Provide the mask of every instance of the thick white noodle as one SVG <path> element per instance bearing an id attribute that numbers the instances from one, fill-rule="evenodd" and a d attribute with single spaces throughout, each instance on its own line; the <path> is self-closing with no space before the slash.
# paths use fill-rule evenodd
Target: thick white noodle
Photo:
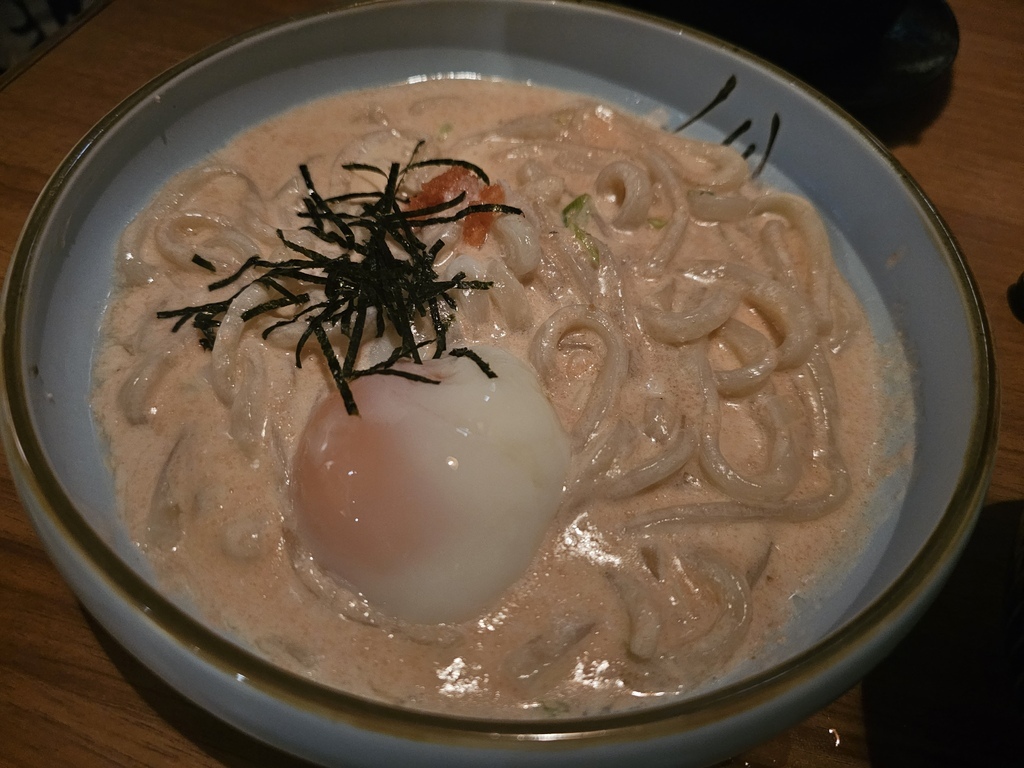
<path id="1" fill-rule="evenodd" d="M 665 443 L 661 452 L 642 464 L 623 471 L 619 476 L 610 478 L 604 492 L 608 498 L 619 499 L 633 496 L 673 476 L 682 469 L 694 454 L 697 444 L 697 431 L 692 425 L 679 425 Z"/>
<path id="2" fill-rule="evenodd" d="M 643 154 L 643 160 L 648 169 L 653 180 L 661 186 L 666 197 L 666 203 L 672 212 L 669 220 L 662 229 L 662 237 L 650 254 L 638 264 L 639 271 L 643 276 L 652 277 L 661 275 L 678 252 L 688 225 L 689 217 L 684 189 L 672 167 L 672 159 L 657 150 L 651 150 Z"/>
<path id="3" fill-rule="evenodd" d="M 593 630 L 596 624 L 595 617 L 578 615 L 570 608 L 549 617 L 544 629 L 525 643 L 508 654 L 501 666 L 505 674 L 522 696 L 531 699 L 538 699 L 568 678 L 577 662 L 577 654 L 573 652 Z"/>
<path id="4" fill-rule="evenodd" d="M 493 303 L 498 315 L 504 319 L 510 331 L 525 331 L 533 326 L 533 318 L 528 295 L 525 288 L 502 260 L 493 258 L 486 264 L 485 279 L 492 285 L 485 293 Z"/>
<path id="5" fill-rule="evenodd" d="M 628 373 L 629 351 L 622 333 L 605 312 L 585 306 L 572 306 L 559 309 L 541 326 L 530 345 L 530 359 L 542 379 L 551 379 L 557 372 L 558 342 L 569 332 L 583 330 L 593 332 L 604 345 L 604 358 L 582 409 L 570 431 L 571 443 L 575 451 L 581 449 L 594 435 L 614 401 L 621 385 Z"/>
<path id="6" fill-rule="evenodd" d="M 697 261 L 681 272 L 681 276 L 708 288 L 707 297 L 697 309 L 690 312 L 675 312 L 648 306 L 643 309 L 644 325 L 653 337 L 665 343 L 682 344 L 699 339 L 721 326 L 735 311 L 741 298 L 755 307 L 781 337 L 777 352 L 777 366 L 780 371 L 795 368 L 806 361 L 816 340 L 816 328 L 812 311 L 799 293 L 766 276 L 738 263 L 714 261 Z"/>
<path id="7" fill-rule="evenodd" d="M 752 203 L 749 199 L 737 194 L 720 194 L 712 190 L 701 188 L 688 190 L 687 201 L 690 214 L 694 219 L 707 222 L 730 223 L 741 221 L 751 216 Z"/>
<path id="8" fill-rule="evenodd" d="M 740 189 L 750 178 L 750 168 L 745 158 L 733 148 L 721 144 L 689 139 L 676 135 L 671 137 L 664 133 L 654 134 L 664 150 L 669 153 L 678 164 L 680 175 L 688 186 L 709 189 L 719 192 L 730 192 Z"/>
<path id="9" fill-rule="evenodd" d="M 153 490 L 146 519 L 145 537 L 142 543 L 143 547 L 153 547 L 159 550 L 170 550 L 179 542 L 183 534 L 181 517 L 185 511 L 178 495 L 179 484 L 174 481 L 174 474 L 181 471 L 180 464 L 188 458 L 188 435 L 184 433 L 178 437 L 164 461 Z"/>
<path id="10" fill-rule="evenodd" d="M 648 171 L 627 160 L 620 160 L 611 163 L 603 168 L 596 178 L 595 187 L 599 196 L 613 200 L 617 210 L 610 223 L 619 230 L 634 231 L 647 223 L 650 208 L 654 199 L 653 189 Z"/>
<path id="11" fill-rule="evenodd" d="M 679 550 L 666 541 L 644 542 L 640 546 L 651 578 L 629 576 L 615 569 L 606 569 L 605 573 L 618 594 L 629 619 L 628 650 L 638 664 L 638 679 L 629 682 L 640 690 L 663 692 L 697 684 L 711 675 L 732 657 L 748 632 L 751 620 L 750 588 L 745 577 L 716 554 L 706 549 Z M 716 604 L 717 609 L 710 617 L 697 606 L 710 600 Z"/>
<path id="12" fill-rule="evenodd" d="M 719 441 L 722 423 L 722 407 L 713 374 L 704 354 L 696 364 L 700 371 L 701 386 L 704 393 L 704 409 L 700 434 L 699 458 L 701 470 L 711 483 L 732 498 L 752 503 L 779 501 L 794 490 L 801 477 L 801 454 L 779 398 L 762 390 L 753 400 L 752 407 L 763 415 L 761 422 L 769 449 L 764 468 L 758 474 L 740 473 L 722 453 Z"/>
<path id="13" fill-rule="evenodd" d="M 794 380 L 798 383 L 805 413 L 811 426 L 812 438 L 810 453 L 825 476 L 824 487 L 799 498 L 752 503 L 736 500 L 692 504 L 649 510 L 633 518 L 627 527 L 631 529 L 661 528 L 672 529 L 700 523 L 730 522 L 764 520 L 795 523 L 817 519 L 834 511 L 848 498 L 852 490 L 852 482 L 837 443 L 838 399 L 826 355 L 817 348 L 808 363 Z"/>
<path id="14" fill-rule="evenodd" d="M 730 318 L 718 330 L 715 335 L 735 354 L 741 364 L 738 368 L 727 370 L 715 370 L 714 375 L 718 391 L 723 397 L 738 397 L 750 395 L 764 385 L 777 367 L 778 361 L 777 351 L 771 340 L 759 331 L 738 320 Z"/>
<path id="15" fill-rule="evenodd" d="M 539 236 L 536 226 L 523 216 L 499 216 L 492 226 L 491 232 L 501 247 L 505 263 L 513 275 L 521 281 L 537 269 L 542 255 Z"/>
<path id="16" fill-rule="evenodd" d="M 700 524 L 745 522 L 765 520 L 788 523 L 800 523 L 818 519 L 834 511 L 850 497 L 852 485 L 846 466 L 836 461 L 829 476 L 827 486 L 815 496 L 799 499 L 774 502 L 750 503 L 739 501 L 710 502 L 654 509 L 637 516 L 627 526 L 631 529 L 662 529 L 669 530 Z"/>
<path id="17" fill-rule="evenodd" d="M 549 231 L 561 225 L 560 208 L 560 202 L 565 191 L 564 181 L 560 178 L 552 175 L 544 175 L 536 178 L 532 178 L 519 189 L 515 196 L 510 197 L 509 203 L 527 212 L 527 217 L 535 220 L 538 232 Z"/>
<path id="18" fill-rule="evenodd" d="M 244 313 L 266 302 L 270 295 L 268 289 L 258 283 L 252 283 L 235 298 L 224 315 L 218 330 L 212 352 L 211 367 L 211 385 L 218 398 L 226 405 L 230 406 L 239 388 L 241 373 L 241 363 L 238 352 L 246 322 L 241 318 Z"/>
<path id="19" fill-rule="evenodd" d="M 628 616 L 630 631 L 627 646 L 630 654 L 638 660 L 648 661 L 656 656 L 662 619 L 655 597 L 656 593 L 651 587 L 625 571 L 615 568 L 607 568 L 604 573 L 615 589 Z"/>
<path id="20" fill-rule="evenodd" d="M 623 419 L 603 423 L 585 445 L 574 463 L 573 471 L 566 483 L 566 492 L 562 505 L 562 509 L 571 509 L 579 504 L 594 499 L 600 488 L 609 482 L 609 475 L 616 467 L 632 450 L 636 432 Z"/>
<path id="21" fill-rule="evenodd" d="M 177 357 L 186 343 L 190 341 L 186 333 L 178 333 L 169 345 L 163 346 L 159 344 L 146 344 L 151 340 L 163 340 L 163 335 L 157 333 L 151 324 L 144 324 L 141 329 L 145 334 L 138 334 L 141 343 L 134 345 L 132 370 L 125 378 L 118 392 L 118 404 L 127 421 L 134 425 L 146 423 L 151 417 L 156 406 L 156 396 L 159 389 L 173 368 Z"/>
<path id="22" fill-rule="evenodd" d="M 476 329 L 490 335 L 493 329 L 491 321 L 491 300 L 486 290 L 466 289 L 457 292 L 458 322 L 464 336 L 472 336 Z M 473 257 L 463 253 L 457 255 L 446 263 L 442 274 L 445 280 L 451 280 L 460 272 L 464 274 L 466 279 L 482 281 L 486 279 L 486 266 Z"/>
<path id="23" fill-rule="evenodd" d="M 219 269 L 230 271 L 236 268 L 246 259 L 277 242 L 274 228 L 266 223 L 266 205 L 252 179 L 238 170 L 218 165 L 206 165 L 186 172 L 177 178 L 178 183 L 167 188 L 148 206 L 145 218 L 152 233 L 154 246 L 165 261 L 180 268 L 188 268 L 194 254 L 199 253 Z M 241 189 L 234 197 L 239 210 L 237 215 L 231 216 L 194 205 L 195 198 L 208 186 L 222 179 L 228 179 L 239 184 Z"/>
<path id="24" fill-rule="evenodd" d="M 458 627 L 443 624 L 433 625 L 413 625 L 398 621 L 379 611 L 360 595 L 335 579 L 321 568 L 293 532 L 286 530 L 283 535 L 284 547 L 293 569 L 302 584 L 309 592 L 328 603 L 342 618 L 356 623 L 379 628 L 390 633 L 401 633 L 421 645 L 449 646 L 458 640 L 461 633 Z"/>
<path id="25" fill-rule="evenodd" d="M 591 257 L 576 237 L 570 232 L 563 230 L 551 234 L 543 239 L 545 257 L 555 268 L 561 276 L 562 282 L 567 285 L 573 296 L 577 297 L 576 303 L 592 303 L 597 301 L 601 294 L 601 288 L 598 272 Z"/>
<path id="26" fill-rule="evenodd" d="M 863 316 L 856 311 L 857 305 L 857 299 L 849 285 L 845 280 L 837 280 L 832 283 L 831 307 L 833 321 L 828 344 L 833 354 L 839 354 L 859 332 L 863 323 Z"/>
<path id="27" fill-rule="evenodd" d="M 179 268 L 187 268 L 194 255 L 199 253 L 213 263 L 220 270 L 228 272 L 235 270 L 248 258 L 261 252 L 257 242 L 237 229 L 236 223 L 226 217 L 189 211 L 167 215 L 154 227 L 154 241 L 161 255 L 173 265 Z"/>
<path id="28" fill-rule="evenodd" d="M 651 337 L 665 344 L 678 345 L 701 340 L 721 327 L 731 318 L 738 308 L 744 292 L 743 285 L 727 282 L 723 280 L 705 289 L 700 302 L 697 306 L 686 312 L 669 311 L 648 306 L 643 309 L 641 317 L 644 327 Z"/>
<path id="29" fill-rule="evenodd" d="M 785 234 L 786 227 L 780 219 L 769 219 L 761 230 L 761 236 L 765 258 L 773 277 L 780 282 L 794 289 L 799 289 L 800 283 L 796 270 L 793 257 L 785 241 Z"/>
<path id="30" fill-rule="evenodd" d="M 830 287 L 833 264 L 831 247 L 827 231 L 818 213 L 808 200 L 792 194 L 772 191 L 764 193 L 753 202 L 752 211 L 754 215 L 765 213 L 778 215 L 799 233 L 804 242 L 807 253 L 807 263 L 804 270 L 805 289 L 813 304 L 818 332 L 826 333 L 831 329 L 832 320 L 829 307 Z"/>
<path id="31" fill-rule="evenodd" d="M 268 386 L 266 369 L 255 361 L 252 354 L 246 351 L 240 355 L 241 359 L 239 385 L 229 410 L 229 433 L 247 456 L 253 459 L 269 439 L 271 430 Z"/>

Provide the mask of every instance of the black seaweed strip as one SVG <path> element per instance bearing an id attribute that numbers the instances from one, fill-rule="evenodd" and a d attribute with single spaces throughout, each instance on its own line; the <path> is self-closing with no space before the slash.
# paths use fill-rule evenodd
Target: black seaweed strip
<path id="1" fill-rule="evenodd" d="M 310 218 L 314 223 L 314 227 L 312 231 L 322 230 L 323 222 L 318 209 L 311 197 L 305 197 L 303 200 L 303 204 L 306 210 L 306 216 Z"/>
<path id="2" fill-rule="evenodd" d="M 265 273 L 263 277 L 270 278 L 282 276 L 292 278 L 314 284 L 323 285 L 327 280 L 326 276 L 319 274 L 308 273 L 304 270 L 309 266 L 307 262 L 280 262 L 280 267 L 276 264 Z"/>
<path id="3" fill-rule="evenodd" d="M 274 331 L 286 326 L 294 324 L 299 316 L 298 314 L 292 317 L 284 319 L 269 326 L 261 333 L 261 337 L 265 340 L 269 338 L 269 337 Z"/>
<path id="4" fill-rule="evenodd" d="M 710 103 L 690 118 L 675 129 L 674 132 L 678 132 L 688 127 L 702 118 L 720 104 L 725 101 L 737 85 L 737 79 L 735 75 L 730 75 L 726 83 Z"/>
<path id="5" fill-rule="evenodd" d="M 400 181 L 403 180 L 406 174 L 416 161 L 415 159 L 417 155 L 426 142 L 425 139 L 419 139 L 410 153 L 405 165 L 400 172 Z"/>
<path id="6" fill-rule="evenodd" d="M 323 198 L 323 202 L 328 204 L 357 201 L 363 199 L 374 199 L 379 196 L 379 192 L 373 191 L 368 192 L 354 192 L 327 198 Z M 301 213 L 296 214 L 301 217 L 305 215 Z"/>
<path id="7" fill-rule="evenodd" d="M 430 314 L 436 337 L 435 348 L 433 358 L 436 359 L 442 355 L 447 346 L 446 326 L 442 317 L 442 311 L 438 302 L 435 300 L 430 302 Z"/>
<path id="8" fill-rule="evenodd" d="M 424 167 L 441 166 L 459 167 L 470 171 L 479 178 L 485 184 L 491 184 L 487 175 L 479 166 L 467 161 L 452 159 L 429 159 L 431 160 L 417 161 L 406 166 L 408 170 Z"/>
<path id="9" fill-rule="evenodd" d="M 322 310 L 318 316 L 307 323 L 307 328 L 304 330 L 296 344 L 295 355 L 295 360 L 296 368 L 301 368 L 301 357 L 307 342 L 314 333 L 315 327 L 328 312 L 324 304 L 320 303 L 309 309 L 314 310 L 318 309 Z"/>
<path id="10" fill-rule="evenodd" d="M 413 360 L 417 363 L 421 362 L 413 335 L 412 318 L 401 296 L 400 289 L 401 281 L 376 282 L 386 293 L 388 300 L 384 305 L 392 324 L 398 331 L 403 341 L 403 345 L 410 350 Z M 401 277 L 401 270 L 381 270 L 385 265 L 390 266 L 397 261 L 385 242 L 383 230 L 371 234 L 369 243 L 376 246 L 373 250 L 374 258 L 371 262 L 371 269 L 376 268 L 379 274 L 391 274 L 396 277 Z M 396 192 L 400 178 L 400 166 L 394 162 L 390 168 L 387 183 L 379 205 L 380 212 L 397 210 Z"/>
<path id="11" fill-rule="evenodd" d="M 196 252 L 192 257 L 191 261 L 198 266 L 211 272 L 216 272 L 216 268 L 211 262 L 204 258 Z"/>
<path id="12" fill-rule="evenodd" d="M 277 233 L 279 238 L 286 247 L 306 257 L 318 267 L 326 267 L 330 265 L 333 260 L 315 251 L 288 240 L 284 235 L 282 231 L 278 229 Z"/>
<path id="13" fill-rule="evenodd" d="M 724 139 L 723 139 L 722 144 L 726 146 L 730 145 L 738 138 L 747 132 L 752 126 L 752 120 L 747 119 L 737 128 Z"/>
<path id="14" fill-rule="evenodd" d="M 350 338 L 341 372 L 345 378 L 350 377 L 355 368 L 355 362 L 362 337 L 363 330 L 365 325 L 366 311 L 366 306 L 360 305 L 355 308 L 354 321 L 350 330 Z M 319 333 L 324 333 L 322 327 L 318 326 Z"/>
<path id="15" fill-rule="evenodd" d="M 356 242 L 355 234 L 353 228 L 360 225 L 359 220 L 353 220 L 345 221 L 352 218 L 343 214 L 334 212 L 324 202 L 322 211 L 323 217 L 332 223 L 339 230 L 340 234 L 322 230 L 327 237 L 334 235 L 338 238 L 336 242 L 346 248 L 351 248 Z"/>
<path id="16" fill-rule="evenodd" d="M 454 222 L 473 214 L 480 213 L 500 213 L 514 215 L 518 215 L 523 214 L 521 210 L 511 206 L 500 204 L 476 204 L 465 207 L 450 217 L 441 217 L 426 219 L 421 219 L 417 218 L 410 222 L 413 226 L 420 227 L 436 224 Z"/>
<path id="17" fill-rule="evenodd" d="M 266 273 L 255 281 L 260 283 L 276 291 L 283 296 L 296 300 L 300 297 L 290 291 L 274 279 L 271 274 Z M 304 293 L 300 296 L 305 296 L 308 301 L 308 294 Z"/>
<path id="18" fill-rule="evenodd" d="M 465 357 L 471 359 L 481 370 L 488 378 L 497 378 L 497 375 L 485 361 L 473 350 L 465 347 L 461 347 L 450 350 L 449 355 L 455 357 Z"/>
<path id="19" fill-rule="evenodd" d="M 172 332 L 176 333 L 195 315 L 189 314 L 181 317 L 172 327 Z"/>
<path id="20" fill-rule="evenodd" d="M 243 312 L 240 317 L 243 321 L 247 321 L 264 313 L 288 306 L 293 306 L 308 300 L 308 294 L 303 294 L 299 297 L 283 297 L 265 302 Z"/>
<path id="21" fill-rule="evenodd" d="M 305 226 L 300 228 L 301 231 L 309 232 L 325 243 L 336 245 L 340 247 L 344 250 L 352 250 L 355 243 L 354 233 L 347 223 L 338 227 L 343 230 L 344 235 L 338 232 L 321 229 L 314 226 Z"/>
<path id="22" fill-rule="evenodd" d="M 312 177 L 306 164 L 299 164 L 299 170 L 308 192 L 310 193 L 310 197 L 315 197 L 315 187 L 312 181 Z"/>
<path id="23" fill-rule="evenodd" d="M 393 366 L 406 355 L 404 348 L 396 348 L 392 352 L 388 359 L 375 364 L 365 369 L 357 370 L 353 372 L 353 378 L 363 377 L 370 375 L 387 373 L 391 371 Z M 439 381 L 417 374 L 395 370 L 392 375 L 399 375 L 412 380 L 422 381 L 425 383 L 440 383 Z M 422 342 L 417 346 L 425 346 L 430 342 Z"/>
<path id="24" fill-rule="evenodd" d="M 466 192 L 460 192 L 458 195 L 450 200 L 431 206 L 409 210 L 402 212 L 399 218 L 409 218 L 430 215 L 455 208 L 465 200 L 466 196 Z"/>
<path id="25" fill-rule="evenodd" d="M 201 305 L 187 307 L 174 310 L 162 310 L 157 312 L 157 318 L 162 319 L 183 316 L 190 317 L 193 315 L 201 313 L 210 313 L 217 314 L 226 311 L 232 301 L 243 291 L 244 289 L 238 291 L 229 298 L 224 300 Z"/>
<path id="26" fill-rule="evenodd" d="M 430 378 L 426 376 L 401 369 L 383 367 L 377 370 L 357 371 L 352 378 L 360 378 L 369 375 L 389 375 L 403 378 L 420 383 L 435 384 L 441 384 L 440 380 Z"/>
<path id="27" fill-rule="evenodd" d="M 326 360 L 330 371 L 349 415 L 358 415 L 358 410 L 349 386 L 343 374 L 335 352 L 321 325 L 311 324 L 311 326 Z"/>
<path id="28" fill-rule="evenodd" d="M 388 174 L 380 168 L 372 165 L 359 163 L 343 164 L 343 169 L 350 171 L 365 171 L 379 174 L 387 178 Z"/>
<path id="29" fill-rule="evenodd" d="M 236 272 L 222 280 L 216 281 L 208 285 L 208 290 L 212 292 L 229 285 L 237 280 L 249 269 L 259 262 L 260 258 L 257 254 L 248 258 Z"/>
<path id="30" fill-rule="evenodd" d="M 774 146 L 777 137 L 781 127 L 781 119 L 777 112 L 772 117 L 769 136 L 765 151 L 758 166 L 752 173 L 752 177 L 757 178 L 762 172 L 766 164 Z"/>

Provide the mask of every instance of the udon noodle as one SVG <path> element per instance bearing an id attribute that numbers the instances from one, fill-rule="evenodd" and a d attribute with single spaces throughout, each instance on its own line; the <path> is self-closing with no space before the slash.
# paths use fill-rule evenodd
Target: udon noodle
<path id="1" fill-rule="evenodd" d="M 378 700 L 437 711 L 509 717 L 593 714 L 692 693 L 771 656 L 799 602 L 824 601 L 856 560 L 877 521 L 876 483 L 909 460 L 889 450 L 881 410 L 896 408 L 881 381 L 879 350 L 860 305 L 833 261 L 828 231 L 814 207 L 800 196 L 766 187 L 752 175 L 751 163 L 731 147 L 699 141 L 576 95 L 503 82 L 436 80 L 335 97 L 307 105 L 248 132 L 162 189 L 125 231 L 95 371 L 94 409 L 109 446 L 121 510 L 162 583 L 215 626 L 296 673 Z M 396 607 L 342 574 L 296 516 L 303 433 L 345 389 L 361 415 L 383 384 L 406 387 L 399 399 L 413 399 L 432 385 L 376 374 L 338 383 L 342 363 L 364 370 L 389 364 L 409 331 L 425 359 L 454 366 L 451 349 L 476 350 L 467 377 L 494 365 L 496 387 L 525 375 L 554 412 L 557 436 L 527 439 L 525 451 L 555 479 L 552 512 L 519 538 L 516 518 L 479 546 L 487 562 L 514 559 L 495 597 L 466 615 Z M 331 289 L 264 266 L 340 251 L 344 226 L 324 219 L 310 199 L 358 217 L 369 193 L 387 185 L 389 167 L 401 170 L 394 210 L 428 210 L 465 191 L 475 214 L 455 217 L 457 206 L 421 216 L 414 229 L 454 303 L 410 319 L 406 330 L 378 324 L 383 310 L 368 311 L 361 340 L 351 319 L 311 329 L 309 306 L 329 300 Z M 208 326 L 167 311 L 222 301 Z M 404 433 L 417 452 L 428 453 L 435 440 L 410 424 Z M 463 187 L 437 195 L 435 179 L 446 172 Z M 518 424 L 540 407 L 510 403 Z M 397 483 L 404 467 L 390 467 L 381 486 Z M 322 275 L 310 261 L 302 275 Z"/>

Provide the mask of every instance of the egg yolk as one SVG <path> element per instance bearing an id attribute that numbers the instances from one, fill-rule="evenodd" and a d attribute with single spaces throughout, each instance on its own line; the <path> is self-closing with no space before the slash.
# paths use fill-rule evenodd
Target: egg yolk
<path id="1" fill-rule="evenodd" d="M 440 623 L 467 620 L 489 607 L 527 569 L 557 510 L 569 461 L 569 441 L 532 371 L 510 354 L 495 348 L 479 348 L 478 353 L 498 376 L 489 379 L 471 359 L 448 357 L 409 368 L 441 382 L 431 385 L 394 376 L 376 375 L 356 380 L 352 388 L 360 415 L 349 416 L 340 397 L 333 394 L 315 407 L 300 439 L 291 475 L 297 532 L 317 563 L 385 613 L 417 623 Z"/>

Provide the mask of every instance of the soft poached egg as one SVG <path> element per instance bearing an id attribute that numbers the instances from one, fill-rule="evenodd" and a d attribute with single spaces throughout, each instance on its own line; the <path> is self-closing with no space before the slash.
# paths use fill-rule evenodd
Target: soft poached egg
<path id="1" fill-rule="evenodd" d="M 532 370 L 509 353 L 489 346 L 475 350 L 497 376 L 490 379 L 473 360 L 463 357 L 443 357 L 406 368 L 441 382 L 435 385 L 382 374 L 359 378 L 351 386 L 360 415 L 350 416 L 335 392 L 315 407 L 301 437 L 292 470 L 293 496 L 297 533 L 317 563 L 386 614 L 416 623 L 447 623 L 468 620 L 486 609 L 526 571 L 560 503 L 570 455 L 568 438 Z"/>

